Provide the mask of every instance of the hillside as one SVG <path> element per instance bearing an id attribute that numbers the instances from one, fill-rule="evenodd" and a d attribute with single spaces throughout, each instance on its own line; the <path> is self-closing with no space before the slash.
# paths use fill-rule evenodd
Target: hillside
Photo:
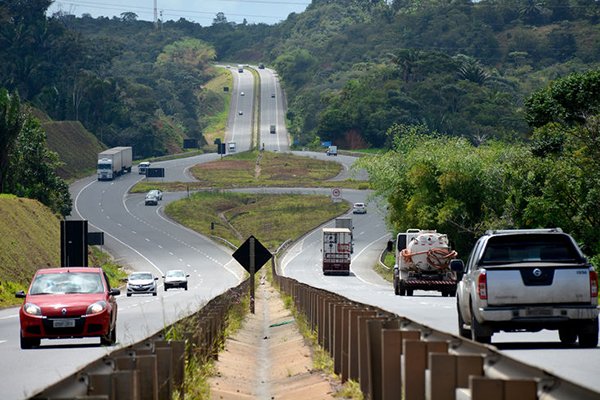
<path id="1" fill-rule="evenodd" d="M 65 179 L 79 178 L 93 173 L 97 162 L 97 154 L 106 148 L 95 136 L 85 129 L 79 121 L 48 121 L 41 124 L 47 135 L 47 143 L 49 148 L 59 154 L 60 158 L 65 164 L 56 171 L 60 176 Z"/>
<path id="2" fill-rule="evenodd" d="M 0 242 L 0 306 L 4 305 L 4 298 L 11 295 L 16 289 L 26 286 L 36 270 L 41 267 L 60 265 L 60 223 L 58 218 L 46 207 L 34 200 L 6 195 L 0 195 L 0 215 L 2 215 L 2 224 L 0 224 L 0 237 L 4 238 Z"/>

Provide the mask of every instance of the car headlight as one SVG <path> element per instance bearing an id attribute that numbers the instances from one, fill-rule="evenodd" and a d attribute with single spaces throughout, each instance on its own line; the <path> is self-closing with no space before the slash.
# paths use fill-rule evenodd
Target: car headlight
<path id="1" fill-rule="evenodd" d="M 87 315 L 100 313 L 106 309 L 107 305 L 105 301 L 99 301 L 95 303 L 94 303 L 89 306 L 88 307 L 86 313 Z"/>
<path id="2" fill-rule="evenodd" d="M 29 315 L 40 316 L 41 316 L 41 308 L 38 306 L 32 303 L 26 303 L 23 308 L 24 312 Z"/>

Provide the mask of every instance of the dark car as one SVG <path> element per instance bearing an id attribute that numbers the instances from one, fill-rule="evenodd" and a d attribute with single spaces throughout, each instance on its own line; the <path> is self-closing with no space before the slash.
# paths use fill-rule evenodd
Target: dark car
<path id="1" fill-rule="evenodd" d="M 164 290 L 166 291 L 170 288 L 183 288 L 188 291 L 188 281 L 187 279 L 190 275 L 181 270 L 168 270 L 163 277 L 164 281 Z"/>
<path id="2" fill-rule="evenodd" d="M 99 337 L 101 345 L 113 345 L 116 341 L 117 304 L 114 296 L 119 295 L 121 290 L 111 288 L 107 277 L 101 268 L 81 267 L 69 267 L 67 268 L 52 268 L 40 269 L 35 273 L 27 294 L 23 290 L 16 293 L 16 298 L 24 298 L 24 303 L 19 310 L 20 324 L 20 343 L 22 349 L 28 349 L 39 346 L 42 339 L 81 338 L 88 337 Z"/>

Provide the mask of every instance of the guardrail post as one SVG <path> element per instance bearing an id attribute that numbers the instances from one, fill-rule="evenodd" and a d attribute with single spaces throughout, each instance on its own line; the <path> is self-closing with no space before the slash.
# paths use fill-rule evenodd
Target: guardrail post
<path id="1" fill-rule="evenodd" d="M 430 400 L 455 400 L 459 393 L 465 393 L 465 388 L 469 388 L 469 378 L 472 376 L 483 376 L 483 356 L 474 354 L 470 355 L 462 355 L 442 353 L 429 353 L 429 370 L 427 376 L 427 383 L 426 398 Z"/>
<path id="2" fill-rule="evenodd" d="M 471 400 L 507 400 L 511 399 L 528 400 L 537 400 L 537 383 L 533 380 L 514 379 L 514 380 L 491 379 L 484 377 L 471 376 L 469 379 L 470 397 Z"/>
<path id="3" fill-rule="evenodd" d="M 124 370 L 116 371 L 112 374 L 112 378 L 111 382 L 112 386 L 112 393 L 111 400 L 140 400 L 141 398 L 140 388 L 139 371 L 132 369 L 130 370 Z"/>
<path id="4" fill-rule="evenodd" d="M 347 376 L 346 379 L 351 379 L 357 381 L 359 380 L 359 372 L 360 368 L 359 359 L 359 317 L 375 317 L 377 314 L 376 310 L 360 309 L 351 310 L 350 314 L 348 348 L 348 367 L 346 372 Z"/>
<path id="5" fill-rule="evenodd" d="M 333 343 L 333 347 L 334 373 L 341 375 L 343 340 L 344 332 L 346 331 L 346 327 L 344 324 L 344 316 L 351 307 L 347 304 L 338 304 L 334 305 L 334 316 Z"/>
<path id="6" fill-rule="evenodd" d="M 402 388 L 402 365 L 401 360 L 403 352 L 403 339 L 410 340 L 419 340 L 421 336 L 420 331 L 403 331 L 399 329 L 382 329 L 382 364 L 381 368 L 382 372 L 382 392 L 381 396 L 382 400 L 395 400 L 401 398 Z"/>
<path id="7" fill-rule="evenodd" d="M 158 400 L 158 378 L 156 356 L 154 355 L 139 355 L 135 352 L 131 352 L 128 356 L 115 358 L 116 365 L 118 370 L 138 370 L 138 377 L 140 398 L 144 400 Z"/>
<path id="8" fill-rule="evenodd" d="M 169 342 L 165 341 L 155 341 L 155 350 L 157 361 L 158 394 L 158 400 L 171 400 L 173 391 L 172 373 L 173 369 L 173 353 Z"/>
<path id="9" fill-rule="evenodd" d="M 360 388 L 366 398 L 370 393 L 371 383 L 370 378 L 372 365 L 369 342 L 370 341 L 369 334 L 369 330 L 368 326 L 370 321 L 384 320 L 387 317 L 379 316 L 372 316 L 374 317 L 367 316 L 363 317 L 359 316 L 358 321 L 359 349 L 359 376 Z"/>
<path id="10" fill-rule="evenodd" d="M 448 348 L 448 342 L 431 341 L 429 342 L 409 340 L 403 340 L 403 355 L 402 378 L 405 400 L 420 400 L 424 399 L 426 395 L 425 376 L 425 372 L 428 366 L 428 353 L 433 352 L 447 352 Z"/>

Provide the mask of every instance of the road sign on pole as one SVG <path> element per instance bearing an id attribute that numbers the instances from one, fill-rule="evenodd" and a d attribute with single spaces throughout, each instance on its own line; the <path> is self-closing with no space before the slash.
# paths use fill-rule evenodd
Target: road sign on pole
<path id="1" fill-rule="evenodd" d="M 254 236 L 250 236 L 232 255 L 250 274 L 250 311 L 253 315 L 255 311 L 254 302 L 255 297 L 254 288 L 255 274 L 272 256 L 268 249 L 265 248 Z"/>
<path id="2" fill-rule="evenodd" d="M 331 194 L 332 201 L 337 202 L 341 201 L 342 199 L 341 193 L 341 189 L 339 188 L 333 188 Z"/>

